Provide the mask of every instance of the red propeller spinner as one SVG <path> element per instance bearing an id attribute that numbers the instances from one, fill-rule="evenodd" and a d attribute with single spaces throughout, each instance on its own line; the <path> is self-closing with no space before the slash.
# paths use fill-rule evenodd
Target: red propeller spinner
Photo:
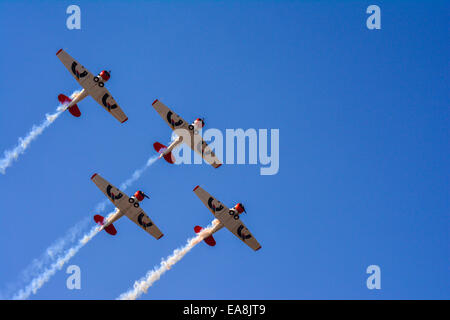
<path id="1" fill-rule="evenodd" d="M 136 191 L 136 193 L 134 195 L 135 198 L 140 202 L 144 200 L 144 198 L 148 198 L 149 200 L 149 196 L 147 195 L 143 192 L 139 190 L 140 191 Z"/>
<path id="2" fill-rule="evenodd" d="M 104 70 L 102 71 L 101 71 L 99 75 L 103 80 L 105 82 L 109 80 L 110 78 L 110 72 L 112 71 L 107 72 L 109 71 Z"/>

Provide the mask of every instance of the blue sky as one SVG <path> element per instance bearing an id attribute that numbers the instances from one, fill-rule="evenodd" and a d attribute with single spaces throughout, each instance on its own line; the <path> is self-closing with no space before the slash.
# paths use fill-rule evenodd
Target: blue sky
<path id="1" fill-rule="evenodd" d="M 194 225 L 207 225 L 213 217 L 191 190 L 198 184 L 229 206 L 242 201 L 249 213 L 243 219 L 263 247 L 255 253 L 226 230 L 216 233 L 217 246 L 198 245 L 143 296 L 147 299 L 450 299 L 449 272 L 449 28 L 449 4 L 443 1 L 319 1 L 175 2 L 77 1 L 82 13 L 81 30 L 66 29 L 68 1 L 0 1 L 1 70 L 0 151 L 7 150 L 57 106 L 57 94 L 69 94 L 79 87 L 55 55 L 62 47 L 94 73 L 111 68 L 112 76 L 107 86 L 130 119 L 122 126 L 89 98 L 79 104 L 83 116 L 76 118 L 65 112 L 0 178 L 1 201 L 0 212 L 0 292 L 19 282 L 19 273 L 74 224 L 96 213 L 94 208 L 104 197 L 89 178 L 96 171 L 118 186 L 153 155 L 153 141 L 167 142 L 171 131 L 150 105 L 156 97 L 189 121 L 204 115 L 207 128 L 280 128 L 280 170 L 276 176 L 260 176 L 260 165 L 225 165 L 216 170 L 207 165 L 172 166 L 161 160 L 151 167 L 127 193 L 142 189 L 152 197 L 141 205 L 166 235 L 158 242 L 125 218 L 115 223 L 119 235 L 99 234 L 69 262 L 82 268 L 82 290 L 67 290 L 65 266 L 32 299 L 114 299 L 193 234 Z M 367 30 L 365 10 L 371 3 L 381 6 L 382 30 Z M 381 290 L 366 289 L 366 268 L 373 263 L 381 268 Z"/>

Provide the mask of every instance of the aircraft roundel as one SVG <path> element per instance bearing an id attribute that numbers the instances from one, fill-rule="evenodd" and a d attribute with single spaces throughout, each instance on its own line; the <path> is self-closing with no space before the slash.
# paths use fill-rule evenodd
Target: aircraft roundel
<path id="1" fill-rule="evenodd" d="M 214 199 L 215 198 L 211 197 L 208 200 L 208 206 L 215 212 L 216 212 L 220 211 L 224 209 L 223 205 L 219 203 L 219 206 L 217 206 L 213 203 Z"/>
<path id="2" fill-rule="evenodd" d="M 113 109 L 117 108 L 117 105 L 115 104 L 112 105 L 107 102 L 107 99 L 111 96 L 107 93 L 105 93 L 102 98 L 102 102 L 105 107 L 110 111 Z"/>
<path id="3" fill-rule="evenodd" d="M 121 198 L 123 195 L 123 194 L 119 192 L 116 196 L 114 193 L 111 192 L 111 191 L 113 187 L 110 185 L 108 185 L 106 189 L 107 195 L 114 201 Z"/>
<path id="4" fill-rule="evenodd" d="M 82 70 L 84 71 L 80 73 L 77 69 L 78 68 L 76 68 L 78 64 L 74 61 L 71 66 L 71 69 L 74 75 L 79 79 L 84 77 L 88 74 L 86 70 Z"/>
<path id="5" fill-rule="evenodd" d="M 244 228 L 245 227 L 241 224 L 238 228 L 237 230 L 237 234 L 245 241 L 245 240 L 250 238 L 253 237 L 249 234 L 246 234 L 242 232 Z"/>
<path id="6" fill-rule="evenodd" d="M 174 121 L 176 120 L 172 119 L 173 114 L 170 110 L 167 114 L 167 120 L 173 127 L 177 127 L 183 124 L 183 121 L 180 119 L 177 120 L 179 121 Z"/>
<path id="7" fill-rule="evenodd" d="M 140 225 L 145 229 L 148 227 L 151 227 L 153 224 L 151 222 L 145 223 L 143 220 L 145 216 L 144 213 L 142 213 L 138 216 L 137 220 Z"/>

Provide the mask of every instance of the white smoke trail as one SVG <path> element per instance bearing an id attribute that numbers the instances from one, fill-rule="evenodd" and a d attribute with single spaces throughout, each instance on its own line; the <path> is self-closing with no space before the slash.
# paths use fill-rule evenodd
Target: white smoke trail
<path id="1" fill-rule="evenodd" d="M 12 165 L 13 161 L 18 159 L 19 155 L 23 154 L 29 146 L 31 142 L 37 138 L 48 127 L 57 119 L 66 108 L 66 105 L 59 105 L 57 108 L 55 113 L 45 115 L 46 119 L 39 125 L 34 125 L 29 133 L 23 138 L 19 137 L 17 146 L 12 149 L 4 151 L 4 157 L 0 161 L 0 173 L 5 174 L 8 167 Z M 72 98 L 77 95 L 81 91 L 76 91 L 71 95 L 71 99 Z"/>
<path id="2" fill-rule="evenodd" d="M 188 252 L 205 238 L 209 236 L 209 232 L 220 222 L 216 219 L 214 219 L 211 224 L 211 225 L 204 229 L 194 237 L 188 239 L 186 244 L 183 247 L 175 249 L 172 254 L 168 257 L 162 260 L 159 267 L 155 267 L 154 269 L 149 271 L 146 276 L 135 282 L 133 288 L 126 292 L 120 295 L 117 299 L 122 300 L 134 300 L 140 297 L 142 294 L 147 293 L 148 289 L 157 281 L 159 280 L 161 276 L 185 256 Z"/>
<path id="3" fill-rule="evenodd" d="M 134 171 L 134 172 L 130 178 L 129 178 L 119 186 L 119 189 L 124 190 L 131 186 L 134 182 L 138 180 L 146 170 L 149 167 L 153 164 L 158 160 L 158 155 L 149 158 L 144 166 Z M 104 211 L 106 207 L 109 203 L 109 199 L 105 199 L 105 200 L 98 204 L 96 208 L 99 211 Z"/>
<path id="4" fill-rule="evenodd" d="M 35 277 L 42 273 L 46 266 L 56 259 L 61 252 L 63 252 L 64 248 L 75 241 L 78 236 L 83 232 L 91 221 L 87 216 L 86 218 L 77 223 L 72 227 L 68 231 L 64 236 L 56 240 L 53 244 L 48 247 L 40 257 L 33 260 L 31 264 L 22 271 L 19 276 L 19 282 L 15 284 L 9 284 L 7 288 L 5 293 L 0 295 L 1 296 L 9 296 L 13 290 L 14 292 L 18 286 L 21 286 L 28 282 Z"/>
<path id="5" fill-rule="evenodd" d="M 25 299 L 29 297 L 31 293 L 36 294 L 37 290 L 41 288 L 45 283 L 49 281 L 52 276 L 83 247 L 85 243 L 81 245 L 83 239 L 93 232 L 94 228 L 84 235 L 75 246 L 66 250 L 61 254 L 67 245 L 72 244 L 86 227 L 91 220 L 91 216 L 86 218 L 72 227 L 66 235 L 58 240 L 48 248 L 40 258 L 34 260 L 31 265 L 22 272 L 22 281 L 29 283 L 26 287 L 15 294 L 13 299 Z M 120 189 L 125 190 L 141 177 L 145 170 L 158 160 L 158 155 L 149 158 L 144 166 L 134 171 L 131 177 L 120 185 Z M 97 211 L 103 212 L 109 202 L 107 199 L 96 206 Z M 56 259 L 58 260 L 49 267 L 43 268 Z M 105 219 L 107 220 L 111 214 L 111 212 Z M 94 235 L 88 239 L 90 240 Z"/>
<path id="6" fill-rule="evenodd" d="M 35 294 L 45 283 L 49 281 L 52 276 L 58 271 L 84 246 L 100 231 L 100 226 L 95 226 L 89 231 L 83 235 L 76 245 L 66 250 L 51 266 L 47 268 L 31 281 L 29 285 L 28 285 L 13 296 L 12 300 L 20 300 L 27 299 L 31 294 Z M 109 217 L 117 211 L 113 211 L 106 217 L 106 221 Z"/>
<path id="7" fill-rule="evenodd" d="M 130 186 L 137 180 L 138 180 L 145 170 L 159 159 L 157 154 L 156 156 L 150 157 L 145 165 L 141 168 L 136 170 L 129 179 L 128 179 L 120 185 L 120 189 L 126 189 Z"/>

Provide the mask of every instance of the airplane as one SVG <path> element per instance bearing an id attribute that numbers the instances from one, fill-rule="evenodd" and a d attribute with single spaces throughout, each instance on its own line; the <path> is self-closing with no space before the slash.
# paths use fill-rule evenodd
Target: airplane
<path id="1" fill-rule="evenodd" d="M 212 196 L 198 185 L 193 190 L 194 192 L 204 204 L 212 213 L 219 222 L 219 223 L 215 225 L 211 231 L 209 236 L 204 238 L 204 242 L 210 246 L 215 246 L 216 242 L 212 235 L 224 227 L 225 227 L 251 248 L 256 251 L 262 248 L 261 246 L 251 233 L 241 221 L 239 215 L 246 211 L 242 203 L 238 203 L 234 207 L 230 209 Z M 195 233 L 199 233 L 204 229 L 199 226 L 195 226 L 194 229 Z"/>
<path id="2" fill-rule="evenodd" d="M 75 79 L 83 88 L 83 89 L 73 100 L 63 94 L 58 95 L 58 99 L 61 104 L 68 104 L 66 110 L 68 109 L 71 114 L 76 117 L 80 117 L 81 113 L 77 105 L 82 100 L 89 95 L 103 107 L 107 111 L 120 122 L 123 123 L 129 119 L 124 113 L 110 93 L 104 86 L 104 83 L 110 79 L 110 71 L 102 70 L 96 77 L 74 59 L 66 52 L 61 48 L 56 54 L 57 56 L 69 71 Z"/>
<path id="3" fill-rule="evenodd" d="M 108 198 L 118 210 L 105 222 L 105 218 L 98 214 L 94 216 L 94 220 L 96 223 L 101 225 L 100 231 L 104 229 L 108 233 L 112 235 L 116 235 L 117 231 L 112 223 L 125 215 L 145 231 L 154 237 L 159 240 L 163 235 L 159 229 L 140 207 L 139 203 L 145 199 L 143 198 L 149 198 L 146 194 L 141 191 L 137 191 L 132 197 L 129 197 L 124 193 L 115 187 L 99 175 L 96 173 L 90 178 L 97 186 Z"/>
<path id="4" fill-rule="evenodd" d="M 159 158 L 163 157 L 168 162 L 172 164 L 175 163 L 175 159 L 171 151 L 177 146 L 183 142 L 184 142 L 195 151 L 204 159 L 215 168 L 219 168 L 222 164 L 214 153 L 203 139 L 198 134 L 200 129 L 204 127 L 205 124 L 204 119 L 198 118 L 191 124 L 189 124 L 165 105 L 157 99 L 152 104 L 153 107 L 166 122 L 172 130 L 185 129 L 190 137 L 189 141 L 183 141 L 183 136 L 178 136 L 168 147 L 156 141 L 153 145 L 156 152 L 160 153 Z"/>

